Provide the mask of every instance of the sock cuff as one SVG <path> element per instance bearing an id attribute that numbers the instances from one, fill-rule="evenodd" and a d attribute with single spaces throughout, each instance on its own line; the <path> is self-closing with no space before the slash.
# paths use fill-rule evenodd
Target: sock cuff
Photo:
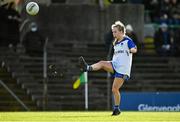
<path id="1" fill-rule="evenodd" d="M 88 64 L 87 69 L 88 71 L 92 71 L 93 70 L 92 66 L 89 66 Z"/>
<path id="2" fill-rule="evenodd" d="M 114 109 L 119 109 L 119 105 L 114 105 Z"/>

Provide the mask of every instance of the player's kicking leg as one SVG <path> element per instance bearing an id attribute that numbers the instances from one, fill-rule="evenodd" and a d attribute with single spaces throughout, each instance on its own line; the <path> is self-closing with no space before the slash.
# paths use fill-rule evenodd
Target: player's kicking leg
<path id="1" fill-rule="evenodd" d="M 109 72 L 113 73 L 113 69 L 111 63 L 108 61 L 100 61 L 92 65 L 88 65 L 85 61 L 83 57 L 81 57 L 83 56 L 79 57 L 79 60 L 80 70 L 84 72 L 85 71 L 96 71 L 102 69 L 108 72 Z"/>

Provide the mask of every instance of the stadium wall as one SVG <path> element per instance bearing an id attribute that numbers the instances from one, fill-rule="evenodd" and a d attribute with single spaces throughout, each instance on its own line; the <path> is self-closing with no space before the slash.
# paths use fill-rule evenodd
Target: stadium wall
<path id="1" fill-rule="evenodd" d="M 119 107 L 123 110 L 132 111 L 180 111 L 180 92 L 122 92 L 122 96 L 121 107 Z"/>
<path id="2" fill-rule="evenodd" d="M 49 6 L 40 6 L 40 13 L 36 16 L 30 16 L 26 15 L 24 16 L 28 16 L 30 20 L 35 21 L 39 24 L 40 29 L 43 31 L 44 35 L 48 36 L 49 37 L 51 41 L 71 41 L 75 43 L 77 42 L 84 43 L 89 43 L 87 42 L 96 43 L 104 43 L 104 34 L 110 30 L 112 23 L 113 23 L 117 20 L 121 20 L 124 24 L 128 24 L 130 23 L 134 28 L 134 29 L 138 36 L 139 40 L 143 40 L 143 36 L 144 16 L 144 6 L 139 4 L 134 5 L 132 4 L 123 4 L 111 5 L 106 8 L 107 9 L 101 10 L 98 5 L 73 5 L 57 4 L 53 5 L 53 4 Z"/>

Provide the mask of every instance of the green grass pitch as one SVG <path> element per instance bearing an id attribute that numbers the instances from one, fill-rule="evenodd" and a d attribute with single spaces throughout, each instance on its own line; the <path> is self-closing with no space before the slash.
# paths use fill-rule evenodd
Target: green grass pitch
<path id="1" fill-rule="evenodd" d="M 70 112 L 64 111 L 66 112 L 60 111 L 62 112 L 0 112 L 0 122 L 180 122 L 180 112 L 126 112 L 126 111 L 121 113 L 121 115 L 117 116 L 111 116 L 111 111 L 104 111 L 106 112 L 98 111 L 100 112 L 94 111 L 77 111 Z"/>

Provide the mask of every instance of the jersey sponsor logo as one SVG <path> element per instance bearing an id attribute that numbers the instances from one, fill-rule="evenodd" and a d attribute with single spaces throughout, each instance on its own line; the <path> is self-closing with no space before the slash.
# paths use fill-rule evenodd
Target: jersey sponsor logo
<path id="1" fill-rule="evenodd" d="M 122 50 L 119 50 L 114 52 L 115 55 L 119 53 L 124 53 L 126 51 Z"/>
<path id="2" fill-rule="evenodd" d="M 117 50 L 119 51 L 115 51 L 114 54 L 115 55 L 121 53 L 126 53 L 127 55 L 128 56 L 129 56 L 129 52 L 126 50 Z"/>

